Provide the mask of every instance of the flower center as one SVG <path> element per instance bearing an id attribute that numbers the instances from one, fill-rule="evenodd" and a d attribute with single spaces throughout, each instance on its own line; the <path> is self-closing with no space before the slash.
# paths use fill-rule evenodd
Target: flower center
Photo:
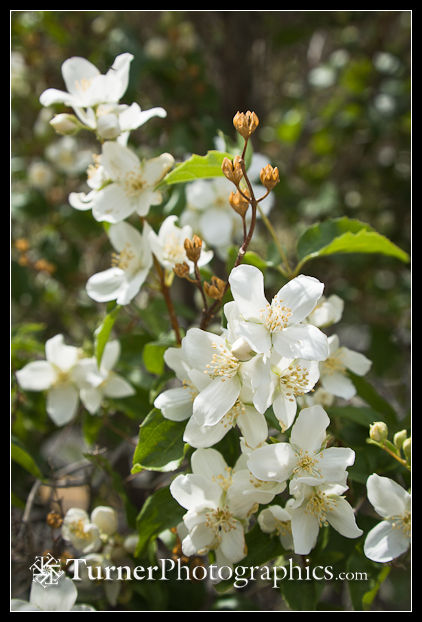
<path id="1" fill-rule="evenodd" d="M 170 263 L 175 264 L 182 263 L 186 261 L 186 253 L 184 247 L 180 242 L 178 236 L 173 233 L 168 235 L 165 242 L 163 250 L 165 259 L 167 259 Z"/>
<path id="2" fill-rule="evenodd" d="M 292 364 L 285 370 L 284 370 L 280 376 L 280 382 L 283 386 L 283 391 L 284 395 L 288 400 L 293 402 L 296 396 L 305 394 L 309 389 L 309 371 L 307 368 Z M 277 370 L 274 371 L 278 376 Z"/>
<path id="3" fill-rule="evenodd" d="M 283 330 L 287 326 L 293 311 L 287 306 L 282 304 L 283 301 L 276 297 L 274 297 L 270 305 L 269 302 L 261 312 L 263 322 L 268 331 L 273 332 L 277 332 Z"/>
<path id="4" fill-rule="evenodd" d="M 333 374 L 337 372 L 344 373 L 346 369 L 345 365 L 344 365 L 340 359 L 340 352 L 336 352 L 336 353 L 325 360 L 322 364 L 323 369 L 323 373 L 329 375 Z"/>
<path id="5" fill-rule="evenodd" d="M 91 536 L 90 537 L 90 533 L 86 531 L 85 527 L 86 525 L 85 521 L 81 518 L 76 521 L 72 522 L 69 527 L 70 531 L 79 539 L 84 540 L 89 540 Z"/>
<path id="6" fill-rule="evenodd" d="M 290 534 L 292 530 L 291 529 L 291 521 L 281 521 L 277 519 L 275 521 L 275 529 L 276 533 L 280 536 L 286 536 Z"/>
<path id="7" fill-rule="evenodd" d="M 221 422 L 225 428 L 231 428 L 235 426 L 237 421 L 238 417 L 245 412 L 245 408 L 243 404 L 238 400 L 237 400 L 233 406 L 224 416 L 221 420 Z"/>
<path id="8" fill-rule="evenodd" d="M 78 91 L 86 92 L 90 87 L 92 82 L 92 80 L 87 78 L 82 78 L 79 80 L 75 80 L 75 86 Z"/>
<path id="9" fill-rule="evenodd" d="M 325 493 L 321 492 L 317 492 L 310 497 L 306 504 L 305 512 L 314 516 L 318 521 L 320 527 L 328 524 L 327 517 L 327 513 L 333 510 L 336 504 L 336 500 L 333 498 L 329 498 Z"/>
<path id="10" fill-rule="evenodd" d="M 222 474 L 214 475 L 211 479 L 218 484 L 226 493 L 228 489 L 229 489 L 232 483 L 232 468 L 228 467 L 225 467 L 225 474 L 221 473 Z"/>
<path id="11" fill-rule="evenodd" d="M 218 540 L 221 536 L 221 532 L 228 533 L 233 530 L 236 526 L 236 520 L 228 509 L 224 506 L 218 509 L 207 512 L 206 517 L 206 521 L 205 526 L 212 529 L 215 533 Z"/>
<path id="12" fill-rule="evenodd" d="M 311 475 L 315 475 L 320 476 L 320 471 L 314 466 L 320 461 L 314 456 L 310 456 L 308 452 L 304 450 L 299 449 L 297 453 L 297 462 L 295 467 L 293 471 L 294 474 L 298 473 L 302 471 Z"/>
<path id="13" fill-rule="evenodd" d="M 123 270 L 128 270 L 131 263 L 135 258 L 135 254 L 130 244 L 126 242 L 126 244 L 120 253 L 115 253 L 117 252 L 112 253 L 112 266 L 117 267 Z"/>
<path id="14" fill-rule="evenodd" d="M 399 529 L 406 536 L 410 538 L 411 532 L 411 512 L 407 512 L 402 516 L 394 516 L 389 519 L 391 521 L 391 525 L 393 529 Z"/>
<path id="15" fill-rule="evenodd" d="M 141 170 L 132 170 L 125 174 L 123 181 L 123 185 L 125 194 L 129 198 L 133 198 L 139 195 L 145 187 L 146 183 L 142 175 Z"/>
<path id="16" fill-rule="evenodd" d="M 240 363 L 238 359 L 233 356 L 227 347 L 221 344 L 213 343 L 212 346 L 216 351 L 213 355 L 210 363 L 206 365 L 204 372 L 212 378 L 222 378 L 222 380 L 233 377 L 237 373 Z"/>

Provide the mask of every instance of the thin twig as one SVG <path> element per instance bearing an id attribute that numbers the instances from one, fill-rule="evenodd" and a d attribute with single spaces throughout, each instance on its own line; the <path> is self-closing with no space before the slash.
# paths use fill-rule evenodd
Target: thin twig
<path id="1" fill-rule="evenodd" d="M 162 292 L 168 311 L 172 327 L 175 333 L 177 343 L 180 345 L 181 343 L 181 338 L 180 329 L 178 321 L 170 294 L 170 288 L 166 285 L 164 271 L 161 266 L 154 254 L 153 256 L 154 263 L 160 282 L 161 292 Z"/>

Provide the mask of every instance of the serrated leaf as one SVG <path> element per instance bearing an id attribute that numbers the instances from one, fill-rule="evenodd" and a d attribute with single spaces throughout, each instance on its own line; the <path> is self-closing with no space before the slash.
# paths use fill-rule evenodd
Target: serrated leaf
<path id="1" fill-rule="evenodd" d="M 224 176 L 221 167 L 224 157 L 232 159 L 232 155 L 228 153 L 211 150 L 204 156 L 194 154 L 187 160 L 177 165 L 165 176 L 160 185 L 169 185 L 190 182 L 199 179 L 204 179 Z"/>
<path id="2" fill-rule="evenodd" d="M 186 446 L 183 440 L 183 435 L 186 425 L 186 421 L 178 422 L 172 421 L 165 419 L 159 410 L 153 409 L 147 416 L 140 427 L 138 443 L 133 456 L 133 462 L 132 473 L 137 473 L 144 469 L 165 472 L 172 471 L 179 467 L 185 455 Z"/>
<path id="3" fill-rule="evenodd" d="M 297 245 L 297 251 L 300 266 L 313 259 L 320 257 L 338 253 L 378 253 L 394 257 L 404 262 L 409 262 L 409 255 L 397 246 L 387 238 L 377 232 L 367 224 L 360 221 L 344 217 L 335 219 L 330 219 L 314 225 L 305 231 L 299 239 Z"/>
<path id="4" fill-rule="evenodd" d="M 95 351 L 95 355 L 98 367 L 100 366 L 104 350 L 110 336 L 111 331 L 121 307 L 122 306 L 116 305 L 105 317 L 95 332 L 95 343 L 94 347 Z"/>

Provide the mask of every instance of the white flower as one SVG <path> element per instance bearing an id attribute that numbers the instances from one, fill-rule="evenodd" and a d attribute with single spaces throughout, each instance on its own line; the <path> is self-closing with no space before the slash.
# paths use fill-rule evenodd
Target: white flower
<path id="1" fill-rule="evenodd" d="M 188 556 L 198 554 L 202 555 L 211 550 L 215 551 L 217 565 L 231 565 L 241 560 L 247 554 L 244 536 L 244 529 L 247 524 L 249 516 L 258 503 L 268 503 L 281 489 L 270 483 L 259 482 L 253 478 L 247 469 L 243 468 L 242 460 L 232 469 L 228 467 L 224 459 L 219 452 L 213 449 L 197 449 L 192 456 L 192 474 L 178 475 L 170 486 L 171 495 L 188 511 L 182 519 L 187 532 L 182 542 L 183 553 Z"/>
<path id="2" fill-rule="evenodd" d="M 135 394 L 133 387 L 121 376 L 112 371 L 120 355 L 120 343 L 116 340 L 108 342 L 105 346 L 99 369 L 95 358 L 91 358 L 83 359 L 79 364 L 77 373 L 78 377 L 78 383 L 80 387 L 80 398 L 85 407 L 92 414 L 97 412 L 102 402 L 104 397 L 116 398 L 127 397 Z"/>
<path id="3" fill-rule="evenodd" d="M 52 584 L 45 587 L 36 581 L 32 581 L 29 602 L 19 599 L 11 599 L 11 611 L 61 611 L 65 612 L 70 611 L 95 611 L 94 606 L 83 604 L 75 604 L 78 596 L 78 591 L 73 581 L 68 577 L 62 576 L 57 584 Z"/>
<path id="4" fill-rule="evenodd" d="M 326 448 L 326 430 L 330 422 L 327 414 L 321 406 L 314 406 L 301 410 L 291 430 L 289 442 L 282 442 L 264 446 L 257 449 L 250 454 L 248 460 L 248 467 L 255 476 L 262 480 L 284 482 L 290 479 L 314 486 L 324 482 L 345 484 L 347 477 L 347 467 L 354 463 L 355 452 L 349 448 L 339 447 L 332 447 Z"/>
<path id="5" fill-rule="evenodd" d="M 348 348 L 339 346 L 339 340 L 337 335 L 333 335 L 328 338 L 329 348 L 329 354 L 326 360 L 320 363 L 320 381 L 323 388 L 330 393 L 334 395 L 348 400 L 356 394 L 356 388 L 347 374 L 347 369 L 360 376 L 365 375 L 370 369 L 372 362 L 364 355 Z"/>
<path id="6" fill-rule="evenodd" d="M 327 337 L 315 326 L 303 322 L 316 305 L 323 291 L 323 284 L 313 277 L 299 275 L 284 285 L 269 303 L 264 295 L 264 280 L 262 272 L 254 266 L 243 264 L 233 269 L 229 277 L 229 281 L 234 301 L 226 304 L 224 309 L 229 325 L 234 333 L 246 339 L 255 352 L 268 356 L 273 348 L 280 356 L 292 359 L 298 358 L 319 361 L 326 359 L 328 355 Z"/>
<path id="7" fill-rule="evenodd" d="M 73 545 L 75 549 L 86 554 L 98 551 L 106 540 L 113 536 L 117 529 L 117 515 L 114 509 L 108 506 L 97 506 L 89 516 L 85 510 L 78 508 L 70 508 L 64 517 L 61 529 L 62 537 Z"/>
<path id="8" fill-rule="evenodd" d="M 181 228 L 176 225 L 177 216 L 171 214 L 163 222 L 160 227 L 158 234 L 151 230 L 149 236 L 149 240 L 152 252 L 165 269 L 172 271 L 176 264 L 185 262 L 189 267 L 192 273 L 194 269 L 194 263 L 188 259 L 186 253 L 184 246 L 185 238 L 192 239 L 192 229 L 188 224 Z M 198 268 L 206 265 L 213 258 L 213 252 L 206 250 L 202 247 L 198 263 Z"/>
<path id="9" fill-rule="evenodd" d="M 61 532 L 63 539 L 72 544 L 76 550 L 86 553 L 98 551 L 101 547 L 102 543 L 98 526 L 91 521 L 86 511 L 79 508 L 70 508 L 67 512 L 62 522 Z"/>
<path id="10" fill-rule="evenodd" d="M 184 434 L 184 440 L 195 448 L 212 446 L 222 439 L 231 428 L 238 425 L 249 447 L 255 447 L 265 441 L 268 435 L 268 428 L 265 417 L 255 409 L 251 402 L 252 398 L 247 386 L 243 385 L 238 398 L 225 414 L 214 424 L 204 425 L 202 420 L 193 415 L 193 407 L 195 398 L 213 381 L 210 375 L 192 367 L 185 361 L 183 348 L 168 348 L 164 355 L 165 362 L 175 373 L 182 386 L 164 390 L 154 401 L 154 406 L 162 411 L 163 416 L 168 419 L 176 421 L 181 421 L 189 419 Z"/>
<path id="11" fill-rule="evenodd" d="M 256 356 L 250 367 L 250 377 L 254 395 L 254 402 L 259 411 L 263 412 L 272 405 L 274 413 L 279 421 L 282 431 L 288 429 L 292 424 L 296 415 L 297 407 L 297 398 L 312 390 L 319 378 L 319 369 L 318 362 L 301 359 L 290 359 L 273 355 L 270 359 L 260 356 Z"/>
<path id="12" fill-rule="evenodd" d="M 121 144 L 126 145 L 130 131 L 137 129 L 143 125 L 150 119 L 154 117 L 166 118 L 167 112 L 161 107 L 156 107 L 146 110 L 141 110 L 140 106 L 136 103 L 132 103 L 130 106 L 122 104 L 101 104 L 96 109 L 96 117 L 97 121 L 96 130 L 99 137 L 105 140 L 111 140 L 116 139 Z"/>
<path id="13" fill-rule="evenodd" d="M 364 553 L 370 559 L 377 562 L 389 562 L 407 551 L 410 545 L 411 531 L 411 495 L 392 479 L 373 474 L 367 479 L 367 490 L 368 498 L 375 510 L 384 520 L 380 522 L 367 534 L 364 545 Z"/>
<path id="14" fill-rule="evenodd" d="M 338 296 L 334 294 L 327 298 L 322 296 L 319 302 L 314 309 L 308 316 L 307 321 L 312 324 L 320 328 L 329 326 L 340 321 L 343 313 L 344 305 L 344 301 Z"/>
<path id="15" fill-rule="evenodd" d="M 207 377 L 212 380 L 204 388 L 200 387 L 199 393 L 194 397 L 192 413 L 199 425 L 211 426 L 217 424 L 239 399 L 243 385 L 245 381 L 244 370 L 248 363 L 237 357 L 225 335 L 218 335 L 196 328 L 190 328 L 182 341 L 182 350 L 184 359 L 190 368 L 200 372 L 200 378 Z"/>
<path id="16" fill-rule="evenodd" d="M 285 550 L 293 549 L 293 544 L 291 528 L 291 517 L 287 509 L 283 508 L 279 505 L 271 505 L 260 512 L 257 519 L 262 532 L 272 534 L 276 532 Z"/>
<path id="17" fill-rule="evenodd" d="M 342 494 L 347 490 L 347 486 L 343 486 L 339 484 L 325 484 L 315 487 L 300 483 L 296 480 L 295 484 L 290 486 L 290 491 L 297 497 L 289 499 L 286 506 L 291 517 L 291 527 L 295 554 L 307 555 L 316 544 L 320 527 L 324 525 L 330 525 L 343 536 L 349 538 L 357 538 L 364 532 L 357 526 L 353 509 Z"/>
<path id="18" fill-rule="evenodd" d="M 152 258 L 148 238 L 151 229 L 148 224 L 144 222 L 142 234 L 131 225 L 125 222 L 120 222 L 110 226 L 108 233 L 111 242 L 116 251 L 113 257 L 113 267 L 95 274 L 89 278 L 86 288 L 89 296 L 98 302 L 104 302 L 114 300 L 120 305 L 126 305 L 137 295 L 147 276 L 152 265 Z"/>
<path id="19" fill-rule="evenodd" d="M 54 103 L 59 103 L 78 108 L 91 107 L 101 103 L 114 103 L 118 102 L 126 90 L 128 84 L 129 70 L 133 55 L 126 53 L 117 56 L 112 66 L 105 75 L 100 74 L 99 70 L 89 61 L 81 57 L 71 57 L 62 63 L 62 75 L 68 92 L 49 88 L 40 95 L 41 105 L 48 106 Z"/>
<path id="20" fill-rule="evenodd" d="M 75 138 L 71 136 L 64 136 L 46 147 L 46 156 L 57 169 L 69 175 L 77 175 L 87 168 L 93 156 L 89 150 L 81 150 Z"/>
<path id="21" fill-rule="evenodd" d="M 156 186 L 173 165 L 175 159 L 168 153 L 164 153 L 157 157 L 141 162 L 135 153 L 127 147 L 116 142 L 107 141 L 103 144 L 100 162 L 102 169 L 102 176 L 106 181 L 85 196 L 81 193 L 71 193 L 68 200 L 72 206 L 82 209 L 81 204 L 85 204 L 85 209 L 91 208 L 94 218 L 98 221 L 104 221 L 112 223 L 120 222 L 135 213 L 142 217 L 147 215 L 150 206 L 159 204 L 162 199 L 161 191 L 156 190 Z"/>
<path id="22" fill-rule="evenodd" d="M 62 426 L 69 422 L 75 416 L 79 400 L 79 392 L 76 380 L 77 372 L 77 366 L 81 357 L 80 349 L 65 344 L 63 335 L 59 334 L 48 340 L 45 345 L 46 360 L 30 362 L 16 373 L 17 381 L 24 390 L 33 391 L 47 391 L 47 403 L 46 408 L 49 415 L 56 425 Z"/>

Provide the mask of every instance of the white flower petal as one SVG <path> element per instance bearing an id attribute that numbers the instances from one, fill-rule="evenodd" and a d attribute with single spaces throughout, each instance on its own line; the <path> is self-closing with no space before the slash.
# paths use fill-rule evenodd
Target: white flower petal
<path id="1" fill-rule="evenodd" d="M 410 539 L 399 529 L 393 527 L 389 521 L 382 521 L 369 531 L 366 537 L 364 545 L 364 554 L 370 559 L 377 562 L 384 563 L 391 561 L 400 555 L 406 552 L 410 544 Z"/>
<path id="2" fill-rule="evenodd" d="M 160 410 L 165 418 L 174 421 L 182 421 L 188 419 L 192 414 L 192 398 L 187 388 L 181 387 L 170 389 L 163 392 L 154 400 L 154 407 Z"/>
<path id="3" fill-rule="evenodd" d="M 56 425 L 61 426 L 65 425 L 73 419 L 76 413 L 79 399 L 79 394 L 76 388 L 70 384 L 60 384 L 48 390 L 47 397 L 47 402 L 46 409 L 49 415 Z"/>
<path id="4" fill-rule="evenodd" d="M 128 397 L 135 394 L 135 391 L 131 385 L 124 378 L 119 375 L 115 373 L 111 373 L 105 383 L 103 387 L 104 396 L 112 398 L 117 398 Z"/>
<path id="5" fill-rule="evenodd" d="M 93 196 L 92 213 L 95 220 L 113 223 L 117 223 L 129 217 L 136 209 L 136 203 L 126 195 L 123 187 L 116 183 L 110 183 L 100 190 L 96 191 L 95 195 Z"/>
<path id="6" fill-rule="evenodd" d="M 363 532 L 357 525 L 355 515 L 353 509 L 347 501 L 339 496 L 331 498 L 335 500 L 335 504 L 327 513 L 327 520 L 333 528 L 346 538 L 358 538 Z"/>
<path id="7" fill-rule="evenodd" d="M 327 337 L 316 327 L 309 324 L 289 326 L 278 332 L 273 333 L 272 337 L 274 348 L 279 355 L 291 359 L 300 358 L 308 360 L 321 361 L 326 359 L 329 355 Z"/>
<path id="8" fill-rule="evenodd" d="M 239 396 L 241 386 L 239 377 L 235 376 L 230 378 L 216 378 L 204 389 L 195 397 L 193 404 L 193 414 L 196 418 L 198 423 L 206 425 L 214 425 L 220 421 L 224 416 L 233 406 Z"/>
<path id="9" fill-rule="evenodd" d="M 316 278 L 303 275 L 299 275 L 282 287 L 275 297 L 292 311 L 289 321 L 289 325 L 295 324 L 304 320 L 312 311 L 323 293 L 324 285 Z"/>
<path id="10" fill-rule="evenodd" d="M 33 361 L 24 366 L 24 367 L 16 372 L 16 377 L 19 384 L 24 390 L 33 391 L 41 391 L 49 389 L 56 379 L 56 373 L 51 364 L 47 361 Z"/>
<path id="11" fill-rule="evenodd" d="M 251 448 L 257 447 L 267 439 L 268 435 L 268 427 L 266 419 L 264 415 L 259 413 L 253 406 L 244 405 L 242 410 L 237 419 L 237 424 L 248 446 Z"/>
<path id="12" fill-rule="evenodd" d="M 219 548 L 224 556 L 224 557 L 234 564 L 244 558 L 246 554 L 246 547 L 243 527 L 239 521 L 234 521 L 234 526 L 230 531 L 226 532 L 223 529 L 221 536 L 221 542 Z"/>
<path id="13" fill-rule="evenodd" d="M 291 516 L 291 525 L 294 548 L 294 552 L 297 554 L 307 555 L 312 550 L 316 544 L 319 532 L 319 522 L 317 518 L 310 513 L 305 512 L 301 507 L 296 509 L 288 509 Z"/>
<path id="14" fill-rule="evenodd" d="M 30 603 L 35 606 L 44 611 L 70 611 L 76 601 L 78 593 L 76 587 L 70 578 L 62 576 L 57 584 L 52 584 L 45 587 L 38 582 L 34 580 L 31 585 L 30 598 Z"/>
<path id="15" fill-rule="evenodd" d="M 229 429 L 224 422 L 224 419 L 212 426 L 206 426 L 198 424 L 195 417 L 191 416 L 187 424 L 184 433 L 183 440 L 191 446 L 197 448 L 206 448 L 211 447 L 220 441 L 225 436 Z"/>
<path id="16" fill-rule="evenodd" d="M 334 395 L 347 400 L 351 399 L 356 393 L 356 389 L 351 379 L 341 372 L 335 372 L 331 373 L 322 373 L 320 380 L 322 385 L 325 390 Z"/>
<path id="17" fill-rule="evenodd" d="M 227 477 L 227 464 L 220 452 L 211 448 L 198 449 L 192 454 L 191 461 L 192 472 L 205 478 L 213 481 L 220 476 Z"/>
<path id="18" fill-rule="evenodd" d="M 113 267 L 101 272 L 95 274 L 88 279 L 86 286 L 87 293 L 92 299 L 98 302 L 104 302 L 114 300 L 119 296 L 125 281 L 125 275 L 124 271 L 117 267 Z"/>
<path id="19" fill-rule="evenodd" d="M 411 496 L 405 489 L 390 478 L 380 476 L 376 474 L 372 474 L 367 481 L 367 490 L 368 498 L 377 513 L 384 518 L 395 516 L 403 516 L 410 508 L 410 504 Z"/>
<path id="20" fill-rule="evenodd" d="M 97 506 L 91 514 L 91 520 L 100 530 L 103 533 L 110 536 L 116 532 L 118 527 L 118 520 L 116 511 L 112 507 L 106 506 Z"/>
<path id="21" fill-rule="evenodd" d="M 296 455 L 290 444 L 285 442 L 260 447 L 251 453 L 247 462 L 249 470 L 259 479 L 265 481 L 270 481 L 285 482 L 291 475 L 296 462 Z"/>
<path id="22" fill-rule="evenodd" d="M 264 279 L 263 274 L 260 270 L 253 266 L 245 264 L 241 264 L 232 270 L 229 277 L 229 281 L 233 297 L 239 308 L 239 310 L 245 319 L 262 322 L 262 313 L 268 303 L 264 293 Z"/>
<path id="23" fill-rule="evenodd" d="M 204 508 L 216 508 L 221 496 L 221 488 L 215 483 L 199 475 L 191 474 L 186 475 L 178 475 L 173 481 L 170 486 L 170 492 L 180 505 L 188 510 L 194 510 L 197 512 Z"/>
<path id="24" fill-rule="evenodd" d="M 58 367 L 61 371 L 68 372 L 76 363 L 79 356 L 79 352 L 78 348 L 71 346 L 65 344 L 63 335 L 60 334 L 48 340 L 45 345 L 46 357 L 49 362 Z"/>
<path id="25" fill-rule="evenodd" d="M 314 453 L 319 451 L 326 438 L 326 430 L 330 422 L 328 415 L 321 406 L 315 405 L 301 410 L 294 425 L 293 425 L 290 437 L 290 443 L 303 450 Z"/>
<path id="26" fill-rule="evenodd" d="M 339 360 L 344 364 L 346 368 L 350 370 L 357 375 L 362 376 L 366 374 L 369 370 L 372 364 L 372 362 L 366 356 L 361 353 L 351 350 L 345 347 L 340 347 L 340 353 Z"/>
<path id="27" fill-rule="evenodd" d="M 282 432 L 283 431 L 287 430 L 293 423 L 297 410 L 297 403 L 295 398 L 286 397 L 283 393 L 279 393 L 276 397 L 273 402 L 273 407 L 274 413 L 280 424 Z"/>

